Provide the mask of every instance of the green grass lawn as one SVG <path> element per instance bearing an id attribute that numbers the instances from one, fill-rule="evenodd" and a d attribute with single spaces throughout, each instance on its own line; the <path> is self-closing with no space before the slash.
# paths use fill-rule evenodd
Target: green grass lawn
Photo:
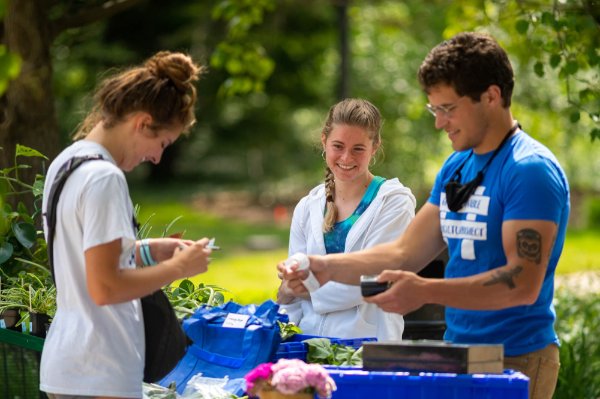
<path id="1" fill-rule="evenodd" d="M 287 257 L 287 249 L 241 253 L 237 255 L 227 256 L 216 255 L 211 263 L 207 272 L 192 279 L 193 281 L 216 285 L 229 290 L 225 295 L 226 299 L 231 299 L 240 304 L 261 303 L 267 299 L 275 300 L 277 289 L 279 285 L 276 268 L 276 264 Z"/>
<path id="2" fill-rule="evenodd" d="M 227 290 L 226 297 L 242 304 L 260 303 L 267 299 L 274 299 L 279 282 L 276 275 L 276 264 L 287 257 L 287 244 L 289 228 L 267 224 L 252 224 L 237 220 L 228 220 L 193 209 L 185 200 L 185 196 L 175 192 L 157 193 L 150 194 L 145 191 L 132 192 L 133 202 L 140 205 L 139 222 L 148 221 L 152 228 L 151 236 L 160 236 L 171 222 L 179 217 L 166 234 L 185 231 L 184 237 L 191 239 L 205 237 L 214 237 L 222 250 L 215 253 L 208 272 L 195 277 L 193 281 L 216 285 Z M 568 231 L 563 253 L 557 269 L 558 275 L 581 271 L 600 270 L 600 230 Z M 250 238 L 257 235 L 273 237 L 281 243 L 276 249 L 265 251 L 256 251 L 248 249 L 247 244 Z"/>
<path id="3" fill-rule="evenodd" d="M 600 229 L 580 231 L 568 231 L 563 251 L 557 267 L 557 274 L 563 274 L 585 271 L 600 271 Z"/>

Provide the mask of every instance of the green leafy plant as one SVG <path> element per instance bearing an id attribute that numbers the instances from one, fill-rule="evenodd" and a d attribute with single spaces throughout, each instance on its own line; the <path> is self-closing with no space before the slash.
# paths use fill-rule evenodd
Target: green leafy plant
<path id="1" fill-rule="evenodd" d="M 287 323 L 283 323 L 279 321 L 277 321 L 278 324 L 280 329 L 280 333 L 282 340 L 286 340 L 294 335 L 302 333 L 302 331 L 298 326 L 291 322 Z"/>
<path id="2" fill-rule="evenodd" d="M 561 340 L 560 353 L 560 360 L 561 364 L 557 386 L 554 398 L 559 399 L 575 398 L 590 399 L 600 398 L 600 338 L 598 334 L 600 327 L 600 298 L 597 294 L 591 293 L 583 296 L 565 288 L 557 292 L 555 303 L 557 318 L 557 332 Z"/>
<path id="3" fill-rule="evenodd" d="M 32 273 L 21 273 L 20 277 L 11 277 L 5 278 L 6 288 L 0 290 L 0 314 L 6 310 L 11 309 L 16 309 L 20 312 L 21 318 L 17 325 L 24 323 L 28 325 L 30 313 L 46 314 L 51 317 L 56 313 L 56 289 L 50 280 L 48 273 L 45 277 Z"/>
<path id="4" fill-rule="evenodd" d="M 48 266 L 46 243 L 41 229 L 36 228 L 36 220 L 40 215 L 44 180 L 44 176 L 37 175 L 32 185 L 20 179 L 19 171 L 32 167 L 24 163 L 19 163 L 20 158 L 28 158 L 35 157 L 47 159 L 43 154 L 26 146 L 16 145 L 14 166 L 0 169 L 0 230 L 0 269 L 5 275 L 15 277 L 21 272 L 35 272 L 47 270 Z M 26 195 L 33 195 L 33 209 L 28 209 L 23 201 L 16 201 Z M 11 201 L 6 200 L 15 198 L 16 206 L 11 205 Z"/>
<path id="5" fill-rule="evenodd" d="M 223 293 L 224 289 L 213 285 L 206 285 L 202 283 L 195 285 L 190 279 L 185 279 L 180 281 L 178 285 L 170 285 L 163 288 L 164 291 L 172 304 L 176 314 L 180 320 L 194 313 L 201 305 L 218 306 L 224 304 L 224 297 Z"/>
<path id="6" fill-rule="evenodd" d="M 341 366 L 358 366 L 362 365 L 362 345 L 360 348 L 356 349 L 350 346 L 339 344 L 332 344 L 330 340 L 326 338 L 312 338 L 304 341 L 308 345 L 307 362 Z"/>
<path id="7" fill-rule="evenodd" d="M 140 224 L 137 234 L 137 239 L 149 238 L 153 227 L 150 222 L 155 215 L 153 212 L 143 223 Z M 181 215 L 172 219 L 164 228 L 160 236 L 162 237 L 166 237 L 169 231 L 174 225 L 182 217 Z M 139 215 L 141 208 L 139 204 L 136 204 L 134 208 L 134 214 L 137 220 Z M 180 233 L 175 233 L 174 236 L 183 236 L 184 232 Z"/>
<path id="8" fill-rule="evenodd" d="M 163 387 L 159 385 L 155 384 L 147 383 L 143 383 L 143 399 L 177 399 L 178 397 L 176 390 L 175 384 L 173 383 L 167 387 Z"/>

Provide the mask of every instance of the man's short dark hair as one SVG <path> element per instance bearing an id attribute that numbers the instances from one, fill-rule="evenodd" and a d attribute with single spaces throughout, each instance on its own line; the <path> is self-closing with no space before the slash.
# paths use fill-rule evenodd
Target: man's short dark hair
<path id="1" fill-rule="evenodd" d="M 501 90 L 504 107 L 510 107 L 514 81 L 513 71 L 507 54 L 491 36 L 479 33 L 467 32 L 457 35 L 433 48 L 420 66 L 418 73 L 418 79 L 423 89 L 428 92 L 430 88 L 439 84 L 446 84 L 454 88 L 457 94 L 461 96 L 468 96 L 474 101 L 480 101 L 481 95 L 492 85 L 497 85 Z"/>

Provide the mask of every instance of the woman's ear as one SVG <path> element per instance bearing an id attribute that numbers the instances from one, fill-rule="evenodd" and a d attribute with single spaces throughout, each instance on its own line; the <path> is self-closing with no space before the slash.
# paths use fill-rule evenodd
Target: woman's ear
<path id="1" fill-rule="evenodd" d="M 151 131 L 152 122 L 152 118 L 150 114 L 146 112 L 139 112 L 133 117 L 135 118 L 134 125 L 136 130 L 143 133 L 147 133 Z"/>
<path id="2" fill-rule="evenodd" d="M 321 137 L 322 150 L 325 151 L 326 144 L 327 140 L 327 136 L 324 134 L 322 134 Z"/>
<path id="3" fill-rule="evenodd" d="M 373 143 L 373 147 L 371 156 L 375 156 L 380 147 L 381 143 L 382 142 L 376 142 L 378 143 Z"/>

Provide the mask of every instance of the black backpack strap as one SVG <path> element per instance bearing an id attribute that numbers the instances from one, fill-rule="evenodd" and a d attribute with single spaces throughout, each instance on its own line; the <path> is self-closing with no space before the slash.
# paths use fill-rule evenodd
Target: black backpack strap
<path id="1" fill-rule="evenodd" d="M 60 168 L 57 174 L 50 190 L 46 208 L 46 212 L 44 216 L 46 219 L 48 231 L 47 251 L 51 274 L 56 286 L 54 275 L 53 244 L 55 234 L 56 220 L 56 212 L 58 200 L 63 189 L 67 179 L 72 173 L 75 170 L 85 162 L 93 160 L 104 160 L 103 156 L 99 154 L 94 154 L 78 157 L 74 157 L 70 159 L 64 164 Z"/>

